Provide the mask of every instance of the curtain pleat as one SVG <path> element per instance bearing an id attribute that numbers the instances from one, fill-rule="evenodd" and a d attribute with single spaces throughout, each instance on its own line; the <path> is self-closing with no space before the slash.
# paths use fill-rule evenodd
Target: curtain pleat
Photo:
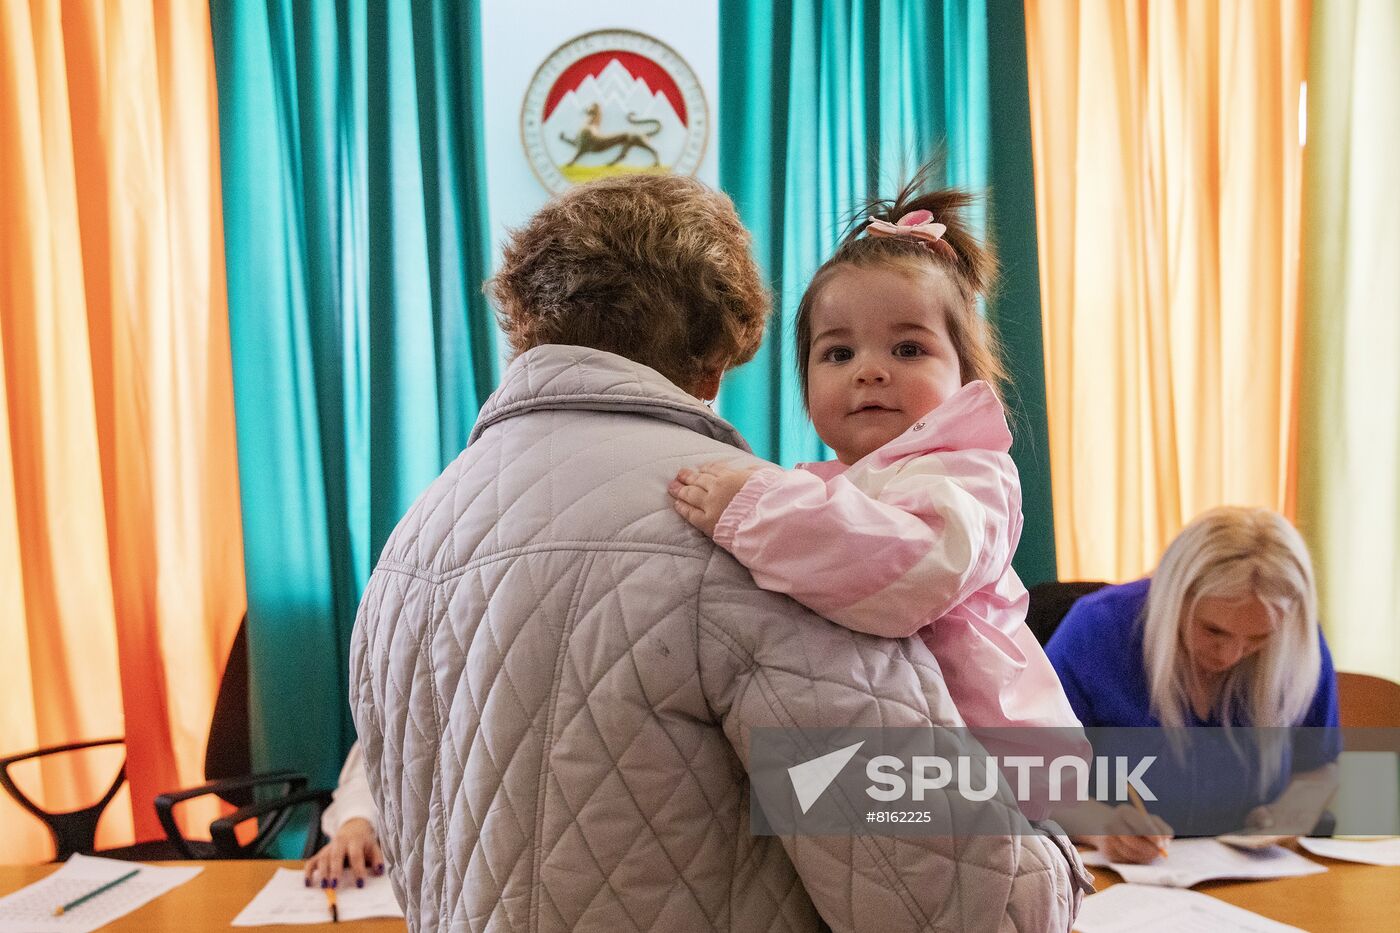
<path id="1" fill-rule="evenodd" d="M 1322 619 L 1339 668 L 1400 679 L 1400 391 L 1400 262 L 1400 180 L 1395 159 L 1400 143 L 1400 7 L 1388 0 L 1342 0 L 1314 6 L 1309 55 L 1307 161 L 1302 232 L 1305 312 L 1298 493 L 1300 525 L 1311 546 L 1319 580 Z"/>
<path id="2" fill-rule="evenodd" d="M 212 12 L 219 95 L 230 315 L 248 577 L 251 694 L 255 765 L 301 769 L 321 784 L 332 783 L 354 734 L 348 707 L 348 644 L 360 593 L 387 535 L 428 483 L 461 451 L 478 409 L 499 377 L 495 328 L 480 289 L 489 267 L 479 123 L 480 91 L 475 4 L 300 3 L 293 0 L 213 0 Z"/>
<path id="3" fill-rule="evenodd" d="M 157 793 L 202 783 L 205 746 L 219 677 L 245 605 L 227 330 L 212 63 L 207 9 L 175 2 L 109 4 L 49 1 L 0 7 L 0 323 L 5 409 L 0 451 L 0 597 L 7 659 L 0 685 L 0 741 L 4 752 L 124 734 L 130 791 L 113 803 L 97 840 L 102 846 L 161 835 L 150 802 Z M 31 766 L 19 778 L 50 810 L 77 807 L 97 799 L 122 759 L 119 752 Z M 0 830 L 7 859 L 33 860 L 51 851 L 36 821 L 0 799 Z M 188 806 L 182 818 L 196 831 L 218 814 L 214 802 Z"/>
<path id="4" fill-rule="evenodd" d="M 1057 553 L 1062 578 L 1121 580 L 1145 573 L 1186 520 L 1220 503 L 1264 505 L 1293 514 L 1299 309 L 1298 259 L 1302 153 L 1297 130 L 1309 4 L 1303 1 L 1117 3 L 1110 0 L 1029 0 L 1026 15 L 1046 364 L 1046 385 Z"/>

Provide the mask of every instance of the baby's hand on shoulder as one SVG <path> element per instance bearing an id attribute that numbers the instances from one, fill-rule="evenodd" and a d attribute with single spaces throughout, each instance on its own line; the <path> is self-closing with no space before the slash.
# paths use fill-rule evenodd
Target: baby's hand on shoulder
<path id="1" fill-rule="evenodd" d="M 722 460 L 703 464 L 698 469 L 682 468 L 668 487 L 676 511 L 689 522 L 708 536 L 712 537 L 722 514 L 750 477 L 762 468 L 757 466 L 734 468 Z"/>

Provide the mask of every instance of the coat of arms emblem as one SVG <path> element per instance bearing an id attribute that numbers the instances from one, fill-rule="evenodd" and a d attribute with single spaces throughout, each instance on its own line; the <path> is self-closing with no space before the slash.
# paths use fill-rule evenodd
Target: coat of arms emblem
<path id="1" fill-rule="evenodd" d="M 703 90 L 689 65 L 672 48 L 646 34 L 625 30 L 606 30 L 579 35 L 553 52 L 538 69 L 526 93 L 521 119 L 523 144 L 534 172 L 547 189 L 558 194 L 570 186 L 607 175 L 631 172 L 672 172 L 694 175 L 703 157 L 708 138 L 710 117 Z"/>

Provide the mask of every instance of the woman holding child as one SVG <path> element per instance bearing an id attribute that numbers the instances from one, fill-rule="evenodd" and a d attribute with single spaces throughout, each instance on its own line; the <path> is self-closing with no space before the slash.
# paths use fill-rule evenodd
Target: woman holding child
<path id="1" fill-rule="evenodd" d="M 790 930 L 1068 930 L 1086 885 L 1082 869 L 1065 839 L 1029 830 L 1006 798 L 976 802 L 938 791 L 932 806 L 964 826 L 990 813 L 1006 831 L 976 836 L 757 835 L 750 826 L 749 746 L 759 728 L 959 726 L 963 723 L 933 654 L 909 635 L 923 625 L 915 618 L 885 638 L 837 627 L 780 594 L 760 589 L 744 567 L 674 513 L 664 491 L 678 469 L 723 460 L 760 468 L 734 429 L 707 408 L 724 372 L 755 355 L 769 310 L 745 233 L 728 199 L 687 178 L 644 174 L 581 185 L 549 204 L 510 239 L 493 290 L 516 359 L 480 415 L 468 448 L 423 495 L 387 542 L 366 590 L 352 642 L 352 702 L 370 786 L 380 810 L 383 852 L 411 928 Z M 1009 513 L 978 551 L 937 549 L 948 603 L 996 607 L 994 648 L 1013 660 L 1026 653 L 1004 605 L 1020 600 L 1001 563 L 1020 525 Z M 937 332 L 887 346 L 892 366 L 928 352 L 942 367 L 938 391 L 953 399 L 966 386 L 984 412 L 990 400 Z M 917 396 L 856 417 L 851 450 L 884 447 L 945 399 Z M 1067 715 L 1063 697 L 1029 697 L 1014 666 L 997 668 L 1016 715 Z M 961 521 L 1008 508 L 1015 497 L 1005 483 L 954 497 Z M 924 280 L 931 301 L 963 300 L 951 270 L 975 264 L 956 255 Z M 927 462 L 919 468 L 920 489 L 941 484 Z M 910 221 L 929 235 L 947 218 Z M 878 218 L 895 228 L 907 211 Z M 993 455 L 1003 438 L 987 428 Z"/>

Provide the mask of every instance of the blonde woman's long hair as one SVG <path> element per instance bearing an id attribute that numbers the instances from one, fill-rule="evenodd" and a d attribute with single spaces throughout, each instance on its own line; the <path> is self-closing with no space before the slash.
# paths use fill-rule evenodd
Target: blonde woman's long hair
<path id="1" fill-rule="evenodd" d="M 1184 727 L 1190 705 L 1191 663 L 1184 650 L 1182 632 L 1203 597 L 1230 601 L 1257 598 L 1279 625 L 1259 652 L 1241 661 L 1224 676 L 1218 710 L 1226 730 L 1234 719 L 1254 727 L 1291 727 L 1300 720 L 1315 696 L 1321 666 L 1314 573 L 1308 551 L 1300 534 L 1281 514 L 1265 508 L 1219 507 L 1199 515 L 1169 544 L 1151 581 L 1145 612 L 1143 648 L 1152 712 L 1164 727 Z M 1272 779 L 1281 764 L 1280 748 L 1261 740 L 1261 783 Z"/>

